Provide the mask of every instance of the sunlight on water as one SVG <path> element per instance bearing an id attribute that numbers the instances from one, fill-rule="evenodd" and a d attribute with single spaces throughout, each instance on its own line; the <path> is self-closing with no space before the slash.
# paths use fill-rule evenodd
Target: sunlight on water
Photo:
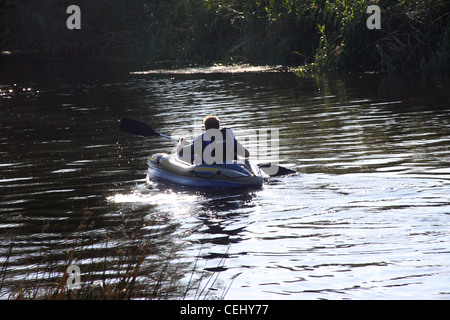
<path id="1" fill-rule="evenodd" d="M 130 204 L 135 207 L 142 206 L 146 206 L 157 207 L 159 211 L 167 213 L 167 218 L 174 219 L 181 219 L 188 216 L 191 216 L 194 209 L 200 197 L 194 194 L 188 194 L 180 192 L 172 192 L 170 189 L 166 190 L 149 190 L 147 186 L 142 185 L 137 187 L 132 193 L 126 194 L 120 193 L 107 197 L 108 202 L 116 204 Z"/>
<path id="2" fill-rule="evenodd" d="M 144 71 L 137 71 L 130 73 L 136 75 L 146 75 L 157 74 L 161 75 L 165 74 L 180 75 L 211 74 L 228 74 L 251 73 L 261 73 L 287 71 L 288 67 L 283 69 L 281 66 L 276 67 L 270 66 L 262 66 L 240 65 L 215 65 L 210 67 L 195 67 L 179 69 L 155 69 Z"/>

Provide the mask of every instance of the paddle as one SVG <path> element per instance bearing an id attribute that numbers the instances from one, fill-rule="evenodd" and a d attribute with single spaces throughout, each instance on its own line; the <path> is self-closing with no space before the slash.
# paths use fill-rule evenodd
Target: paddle
<path id="1" fill-rule="evenodd" d="M 157 132 L 151 127 L 145 123 L 125 117 L 121 120 L 120 129 L 122 131 L 140 136 L 148 137 L 153 136 L 160 136 L 174 141 L 178 141 L 178 139 L 174 137 L 168 136 Z M 258 164 L 258 166 L 263 172 L 272 177 L 279 176 L 291 175 L 296 174 L 296 171 L 277 165 L 273 163 L 265 163 L 263 164 Z"/>
<path id="2" fill-rule="evenodd" d="M 152 136 L 160 136 L 174 141 L 178 141 L 178 139 L 173 137 L 168 136 L 157 132 L 151 127 L 145 123 L 125 117 L 125 118 L 122 119 L 120 126 L 120 130 L 121 130 L 128 133 L 135 134 L 135 135 L 147 137 Z"/>
<path id="3" fill-rule="evenodd" d="M 265 163 L 263 164 L 257 164 L 260 169 L 268 175 L 272 177 L 278 176 L 282 176 L 291 175 L 297 174 L 297 172 L 293 170 L 277 165 L 273 163 Z"/>

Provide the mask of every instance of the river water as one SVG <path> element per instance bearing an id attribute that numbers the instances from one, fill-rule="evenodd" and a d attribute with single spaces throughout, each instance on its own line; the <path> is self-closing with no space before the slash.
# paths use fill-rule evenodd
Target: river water
<path id="1" fill-rule="evenodd" d="M 367 74 L 327 74 L 304 79 L 287 72 L 278 72 L 269 68 L 245 67 L 146 71 L 145 67 L 131 68 L 96 62 L 33 61 L 22 64 L 3 64 L 0 79 L 0 208 L 1 299 L 28 296 L 39 297 L 61 280 L 69 264 L 79 266 L 81 273 L 79 280 L 84 286 L 101 287 L 118 280 L 134 251 L 147 243 L 138 277 L 142 297 L 150 296 L 158 282 L 157 298 L 258 299 L 450 299 L 450 87 L 448 79 L 428 76 L 402 76 Z M 146 158 L 153 153 L 172 151 L 173 142 L 162 138 L 143 138 L 119 132 L 119 120 L 125 116 L 146 122 L 162 133 L 177 136 L 195 133 L 207 114 L 215 114 L 242 139 L 255 130 L 276 129 L 279 135 L 277 153 L 280 164 L 297 171 L 298 175 L 270 179 L 261 189 L 238 193 L 187 190 L 147 180 Z"/>

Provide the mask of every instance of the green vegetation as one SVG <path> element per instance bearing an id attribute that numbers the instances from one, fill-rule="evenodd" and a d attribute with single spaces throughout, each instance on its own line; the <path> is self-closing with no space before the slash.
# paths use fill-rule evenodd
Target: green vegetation
<path id="1" fill-rule="evenodd" d="M 109 56 L 158 62 L 165 61 L 174 66 L 193 65 L 209 65 L 215 63 L 241 63 L 301 66 L 300 71 L 329 69 L 360 70 L 388 70 L 409 71 L 450 69 L 450 2 L 443 0 L 395 0 L 350 0 L 331 1 L 325 0 L 221 0 L 168 0 L 164 1 L 148 0 L 98 0 L 94 1 L 38 0 L 8 1 L 0 1 L 2 36 L 0 46 L 2 51 L 16 51 L 51 56 Z M 66 25 L 66 7 L 75 3 L 81 7 L 81 30 L 67 30 Z M 365 24 L 370 15 L 366 11 L 370 4 L 377 4 L 381 10 L 381 29 L 369 30 Z"/>

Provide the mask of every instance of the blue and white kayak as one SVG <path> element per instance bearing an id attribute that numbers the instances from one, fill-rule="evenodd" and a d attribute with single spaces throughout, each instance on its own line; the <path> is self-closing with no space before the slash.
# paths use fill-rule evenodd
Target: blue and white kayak
<path id="1" fill-rule="evenodd" d="M 232 164 L 216 165 L 209 165 L 205 164 L 195 165 L 182 161 L 179 157 L 174 154 L 155 154 L 148 158 L 148 175 L 151 180 L 158 181 L 162 181 L 177 185 L 198 188 L 227 188 L 232 189 L 255 188 L 262 187 L 265 175 L 257 165 L 247 162 L 233 162 Z"/>

